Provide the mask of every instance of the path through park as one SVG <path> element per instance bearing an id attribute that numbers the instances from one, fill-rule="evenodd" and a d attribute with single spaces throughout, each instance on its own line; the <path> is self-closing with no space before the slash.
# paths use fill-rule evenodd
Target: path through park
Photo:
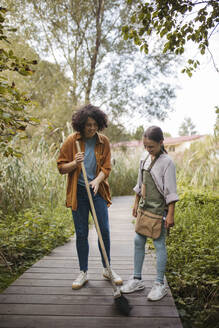
<path id="1" fill-rule="evenodd" d="M 75 246 L 75 238 L 66 244 L 53 250 L 51 254 L 38 261 L 0 295 L 0 328 L 10 328 L 68 328 L 72 327 L 89 328 L 115 327 L 146 328 L 183 328 L 169 288 L 168 294 L 163 300 L 156 302 L 147 301 L 146 296 L 152 286 L 155 276 L 155 261 L 154 254 L 150 253 L 146 255 L 143 272 L 146 289 L 126 296 L 133 308 L 129 317 L 121 316 L 114 304 L 113 291 L 109 281 L 102 279 L 102 266 L 97 245 L 97 238 L 94 226 L 90 231 L 89 281 L 82 289 L 72 290 L 71 285 L 79 270 Z M 126 281 L 133 271 L 133 250 L 134 228 L 132 221 L 131 209 L 133 204 L 133 196 L 113 197 L 113 204 L 109 209 L 111 232 L 111 248 L 112 268 Z"/>

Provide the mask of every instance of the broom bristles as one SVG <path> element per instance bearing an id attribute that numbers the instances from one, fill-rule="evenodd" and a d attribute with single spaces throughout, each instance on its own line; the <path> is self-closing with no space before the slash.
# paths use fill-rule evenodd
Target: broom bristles
<path id="1" fill-rule="evenodd" d="M 128 300 L 121 294 L 119 295 L 121 296 L 114 298 L 114 299 L 117 309 L 124 315 L 128 316 L 129 315 L 132 308 L 130 305 Z"/>

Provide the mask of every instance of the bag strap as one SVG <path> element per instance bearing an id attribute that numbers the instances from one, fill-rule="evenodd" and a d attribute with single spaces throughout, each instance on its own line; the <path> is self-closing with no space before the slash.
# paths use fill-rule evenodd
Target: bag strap
<path id="1" fill-rule="evenodd" d="M 142 167 L 143 170 L 145 163 L 149 157 L 149 153 L 146 158 L 144 160 L 141 167 Z"/>
<path id="2" fill-rule="evenodd" d="M 162 149 L 155 157 L 149 166 L 147 170 L 149 172 L 150 172 L 155 163 L 161 154 L 163 154 L 163 153 Z M 148 155 L 146 159 L 150 156 Z M 145 165 L 145 162 L 144 163 Z"/>

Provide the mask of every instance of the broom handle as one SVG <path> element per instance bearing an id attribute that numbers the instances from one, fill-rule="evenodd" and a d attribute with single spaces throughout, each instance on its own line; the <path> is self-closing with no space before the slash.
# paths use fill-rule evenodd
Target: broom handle
<path id="1" fill-rule="evenodd" d="M 113 287 L 114 291 L 118 290 L 117 289 L 116 285 L 113 279 L 112 272 L 110 266 L 105 248 L 103 241 L 101 232 L 99 226 L 98 220 L 97 218 L 95 209 L 91 193 L 84 164 L 84 162 L 81 163 L 82 169 L 82 171 L 84 179 L 87 192 L 91 208 L 91 213 L 92 211 L 93 218 L 95 225 L 101 248 L 106 265 L 107 269 L 108 269 Z M 81 152 L 80 145 L 78 141 L 76 141 L 76 145 L 78 153 L 79 152 Z"/>

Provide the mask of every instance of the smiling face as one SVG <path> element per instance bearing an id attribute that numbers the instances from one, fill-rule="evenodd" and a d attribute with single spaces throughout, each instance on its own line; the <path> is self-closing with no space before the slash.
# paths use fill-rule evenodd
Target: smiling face
<path id="1" fill-rule="evenodd" d="M 145 148 L 153 158 L 159 153 L 161 149 L 161 145 L 163 144 L 163 141 L 157 142 L 147 138 L 148 137 L 144 137 L 143 139 L 143 143 Z"/>
<path id="2" fill-rule="evenodd" d="M 95 135 L 98 130 L 98 126 L 97 122 L 93 119 L 94 118 L 88 117 L 86 123 L 85 122 L 84 134 L 85 138 L 91 138 Z"/>

